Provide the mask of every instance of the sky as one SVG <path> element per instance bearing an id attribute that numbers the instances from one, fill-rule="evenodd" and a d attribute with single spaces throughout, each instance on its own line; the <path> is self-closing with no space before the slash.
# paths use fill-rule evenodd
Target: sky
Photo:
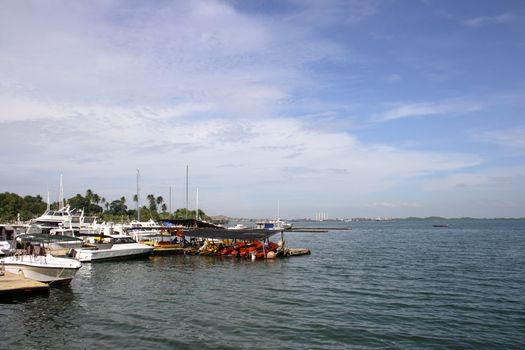
<path id="1" fill-rule="evenodd" d="M 3 0 L 0 9 L 0 192 L 57 197 L 61 173 L 66 198 L 90 189 L 111 201 L 125 195 L 132 208 L 138 168 L 142 198 L 151 193 L 168 199 L 171 187 L 172 209 L 185 206 L 186 166 L 189 170 L 189 208 L 199 205 L 207 214 L 262 218 L 312 218 L 321 211 L 331 218 L 432 216 L 457 217 L 525 217 L 525 1 L 466 0 L 348 1 L 327 0 L 135 1 L 45 1 Z"/>

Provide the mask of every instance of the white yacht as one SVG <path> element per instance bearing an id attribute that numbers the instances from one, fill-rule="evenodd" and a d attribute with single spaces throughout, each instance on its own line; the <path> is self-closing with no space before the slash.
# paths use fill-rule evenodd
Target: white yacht
<path id="1" fill-rule="evenodd" d="M 0 256 L 5 254 L 11 251 L 11 246 L 8 241 L 2 240 L 0 240 Z"/>
<path id="2" fill-rule="evenodd" d="M 241 230 L 248 229 L 248 227 L 242 224 L 239 223 L 237 224 L 236 225 L 231 227 L 227 227 L 228 230 Z"/>
<path id="3" fill-rule="evenodd" d="M 71 216 L 72 214 L 69 205 L 67 205 L 62 208 L 58 210 L 47 210 L 39 217 L 33 220 L 32 220 L 31 224 L 35 224 L 47 229 L 62 227 L 60 226 L 65 226 L 65 222 L 71 222 Z"/>
<path id="4" fill-rule="evenodd" d="M 14 237 L 16 237 L 16 233 L 15 229 L 11 226 L 4 225 L 0 225 L 0 256 L 2 256 L 11 252 L 14 247 L 9 243 L 14 241 Z"/>
<path id="5" fill-rule="evenodd" d="M 149 255 L 153 251 L 153 247 L 142 243 L 138 243 L 130 237 L 125 235 L 109 235 L 112 244 L 103 243 L 103 246 L 97 246 L 96 242 L 93 247 L 76 249 L 74 253 L 74 257 L 81 262 L 88 262 L 104 260 L 119 259 L 140 257 Z M 97 237 L 92 238 L 96 239 Z"/>
<path id="6" fill-rule="evenodd" d="M 256 229 L 274 230 L 281 231 L 286 230 L 290 230 L 293 228 L 293 224 L 287 223 L 279 219 L 274 219 L 276 220 L 271 220 L 257 221 L 256 224 Z"/>
<path id="7" fill-rule="evenodd" d="M 69 283 L 73 278 L 81 266 L 81 262 L 68 258 L 61 258 L 55 257 L 49 254 L 43 255 L 24 254 L 5 257 L 0 259 L 0 264 L 4 267 L 6 271 L 16 274 L 21 273 L 26 277 L 40 282 L 49 283 L 59 282 L 60 283 Z"/>

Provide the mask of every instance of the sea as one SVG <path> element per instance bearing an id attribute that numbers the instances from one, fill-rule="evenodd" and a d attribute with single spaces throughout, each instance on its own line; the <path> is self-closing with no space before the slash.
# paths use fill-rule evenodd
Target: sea
<path id="1" fill-rule="evenodd" d="M 0 349 L 10 350 L 23 349 L 295 349 L 525 349 L 525 220 L 501 219 L 406 220 L 391 221 L 323 222 L 314 225 L 333 228 L 327 232 L 286 232 L 284 238 L 288 247 L 309 248 L 312 255 L 256 261 L 224 257 L 192 256 L 159 256 L 137 260 L 84 264 L 69 286 L 52 287 L 50 294 L 0 301 Z M 313 222 L 296 222 L 294 226 L 314 226 Z M 433 227 L 444 223 L 449 227 Z"/>

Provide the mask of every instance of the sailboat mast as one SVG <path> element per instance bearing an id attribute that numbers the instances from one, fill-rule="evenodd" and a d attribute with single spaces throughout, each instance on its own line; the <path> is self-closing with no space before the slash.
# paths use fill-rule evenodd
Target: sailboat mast
<path id="1" fill-rule="evenodd" d="M 199 197 L 198 199 L 199 195 L 199 190 L 197 186 L 196 193 L 196 219 L 199 220 L 199 202 L 198 204 Z"/>
<path id="2" fill-rule="evenodd" d="M 140 185 L 139 187 L 140 172 L 138 168 L 137 170 L 136 178 L 137 182 L 137 221 L 141 222 L 140 221 Z"/>
<path id="3" fill-rule="evenodd" d="M 63 209 L 63 195 L 64 197 L 63 190 L 63 177 L 61 173 L 60 175 L 59 193 L 58 208 L 59 210 Z"/>
<path id="4" fill-rule="evenodd" d="M 188 200 L 189 182 L 189 174 L 188 165 L 186 165 L 186 213 L 185 217 L 187 220 L 188 216 Z"/>
<path id="5" fill-rule="evenodd" d="M 170 185 L 169 187 L 169 212 L 171 215 L 172 207 L 171 208 L 172 201 L 172 190 Z"/>

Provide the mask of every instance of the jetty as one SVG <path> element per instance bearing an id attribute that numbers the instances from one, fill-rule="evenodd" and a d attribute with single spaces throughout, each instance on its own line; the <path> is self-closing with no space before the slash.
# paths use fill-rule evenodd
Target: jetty
<path id="1" fill-rule="evenodd" d="M 25 277 L 23 273 L 15 274 L 5 271 L 0 266 L 0 297 L 3 297 L 17 295 L 27 295 L 35 293 L 42 293 L 49 292 L 49 288 L 50 288 L 48 284 L 32 280 Z"/>
<path id="2" fill-rule="evenodd" d="M 336 227 L 294 227 L 291 229 L 285 231 L 294 232 L 305 232 L 320 233 L 324 233 L 326 232 L 335 230 L 340 231 L 344 231 L 353 230 L 349 227 L 340 228 Z"/>

